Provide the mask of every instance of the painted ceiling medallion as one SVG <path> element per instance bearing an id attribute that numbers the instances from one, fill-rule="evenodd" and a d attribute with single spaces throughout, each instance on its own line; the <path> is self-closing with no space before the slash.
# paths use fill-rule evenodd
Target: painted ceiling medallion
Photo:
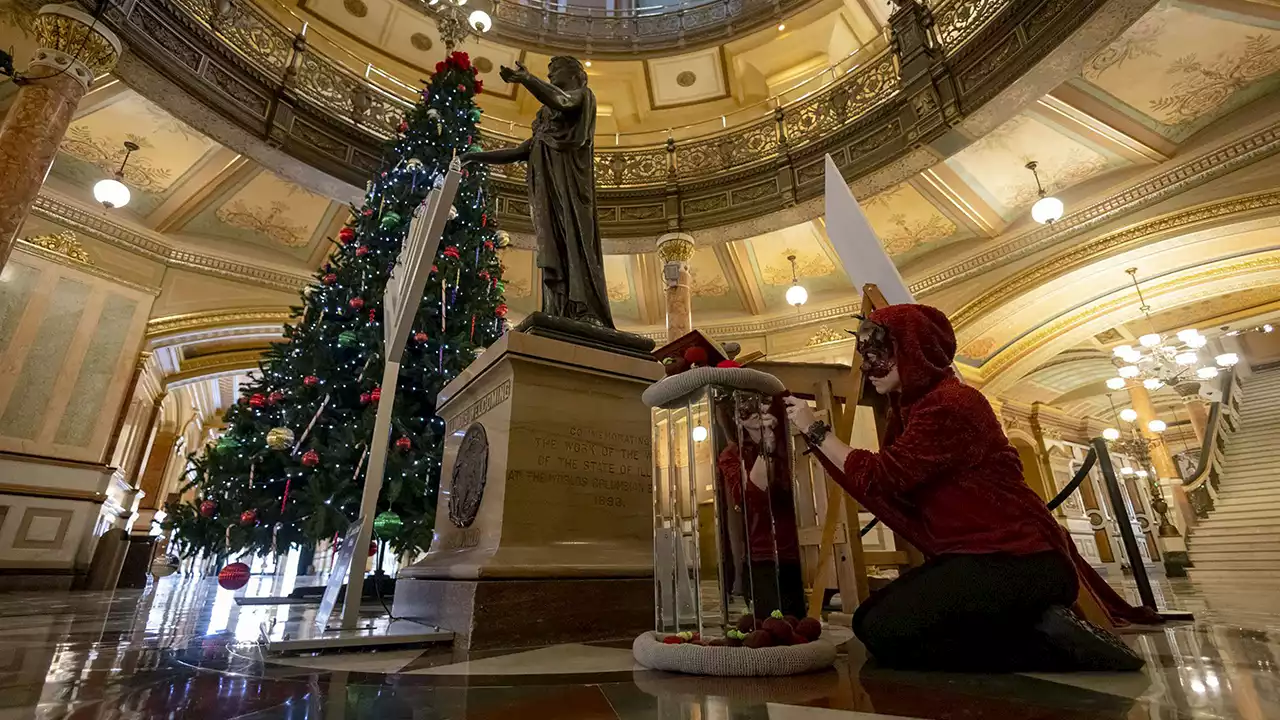
<path id="1" fill-rule="evenodd" d="M 676 81 L 679 86 L 686 88 L 693 86 L 697 80 L 697 76 L 692 71 L 686 70 L 679 73 L 676 78 Z"/>
<path id="2" fill-rule="evenodd" d="M 475 58 L 473 61 L 473 65 L 482 73 L 490 73 L 493 69 L 493 62 L 487 57 L 480 56 Z"/>
<path id="3" fill-rule="evenodd" d="M 422 33 L 415 33 L 411 35 L 410 40 L 411 45 L 416 49 L 420 51 L 429 51 L 433 46 L 433 42 L 430 37 Z"/>
<path id="4" fill-rule="evenodd" d="M 368 7 L 363 0 L 343 0 L 343 6 L 347 11 L 351 15 L 358 18 L 365 18 L 368 14 Z"/>

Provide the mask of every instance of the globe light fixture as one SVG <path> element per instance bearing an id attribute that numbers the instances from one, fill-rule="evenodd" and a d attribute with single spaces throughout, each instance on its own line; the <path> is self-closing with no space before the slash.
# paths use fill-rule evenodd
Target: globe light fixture
<path id="1" fill-rule="evenodd" d="M 492 20 L 488 13 L 482 10 L 475 10 L 469 15 L 468 20 L 471 27 L 482 33 L 488 32 L 492 26 Z"/>
<path id="2" fill-rule="evenodd" d="M 1125 365 L 1118 368 L 1118 373 L 1121 378 L 1128 379 L 1136 378 L 1140 373 L 1140 369 L 1135 365 Z"/>
<path id="3" fill-rule="evenodd" d="M 1127 466 L 1125 466 L 1120 469 L 1121 474 L 1126 476 L 1134 474 L 1134 468 Z"/>
<path id="4" fill-rule="evenodd" d="M 1215 357 L 1215 362 L 1222 367 L 1231 367 L 1235 365 L 1239 362 L 1239 356 L 1235 353 L 1224 353 Z"/>
<path id="5" fill-rule="evenodd" d="M 1135 422 L 1138 418 L 1138 413 L 1133 408 L 1126 408 L 1121 410 L 1119 414 L 1120 419 L 1126 422 L 1131 423 Z"/>
<path id="6" fill-rule="evenodd" d="M 1103 438 L 1109 441 L 1115 441 L 1119 439 L 1121 435 L 1120 431 L 1115 428 L 1105 428 L 1102 433 Z"/>
<path id="7" fill-rule="evenodd" d="M 1149 334 L 1145 334 L 1139 338 L 1139 342 L 1143 347 L 1152 348 L 1161 345 L 1162 338 L 1157 334 L 1151 333 Z"/>
<path id="8" fill-rule="evenodd" d="M 1212 366 L 1207 366 L 1198 369 L 1196 373 L 1197 377 L 1203 380 L 1209 380 L 1217 377 L 1219 373 L 1219 368 Z"/>
<path id="9" fill-rule="evenodd" d="M 807 290 L 798 282 L 796 259 L 796 255 L 789 255 L 787 258 L 791 265 L 793 277 L 793 285 L 785 292 L 785 298 L 787 303 L 797 308 L 797 312 L 800 307 L 807 302 L 808 296 Z"/>
<path id="10" fill-rule="evenodd" d="M 1127 383 L 1126 379 L 1122 377 L 1115 377 L 1107 380 L 1106 383 L 1107 388 L 1114 391 L 1122 390 L 1126 387 Z"/>
<path id="11" fill-rule="evenodd" d="M 702 442 L 706 440 L 708 436 L 708 431 L 706 427 L 702 426 L 695 426 L 692 431 L 692 436 L 695 442 Z"/>
<path id="12" fill-rule="evenodd" d="M 1167 424 L 1163 421 L 1158 419 L 1154 419 L 1148 422 L 1147 427 L 1148 430 L 1154 433 L 1163 433 L 1167 428 Z"/>
<path id="13" fill-rule="evenodd" d="M 103 179 L 94 185 L 93 192 L 96 201 L 100 203 L 107 209 L 118 209 L 127 205 L 131 198 L 131 194 L 127 186 L 123 183 L 124 169 L 131 154 L 139 149 L 139 145 L 127 140 L 124 144 L 126 153 L 121 165 L 112 178 Z"/>
<path id="14" fill-rule="evenodd" d="M 1142 382 L 1145 388 L 1150 391 L 1158 390 L 1160 388 L 1165 384 L 1160 380 L 1156 378 L 1147 378 Z"/>
<path id="15" fill-rule="evenodd" d="M 1063 216 L 1065 209 L 1063 202 L 1057 198 L 1047 194 L 1039 179 L 1037 169 L 1038 165 L 1037 161 L 1029 161 L 1025 167 L 1033 173 L 1039 198 L 1032 207 L 1031 211 L 1032 217 L 1036 222 L 1043 224 L 1051 224 Z"/>

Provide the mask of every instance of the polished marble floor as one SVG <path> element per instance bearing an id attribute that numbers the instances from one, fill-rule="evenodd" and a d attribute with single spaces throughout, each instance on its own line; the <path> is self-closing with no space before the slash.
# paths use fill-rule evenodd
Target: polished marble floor
<path id="1" fill-rule="evenodd" d="M 279 658 L 264 655 L 259 643 L 264 627 L 313 610 L 296 606 L 242 606 L 213 582 L 173 576 L 141 592 L 0 594 L 0 720 L 63 718 L 349 718 L 637 720 L 830 720 L 838 718 L 1011 719 L 1174 718 L 1280 719 L 1280 594 L 1274 586 L 1200 588 L 1185 580 L 1158 584 L 1163 603 L 1197 612 L 1197 621 L 1125 637 L 1150 661 L 1144 674 L 980 675 L 894 672 L 867 667 L 856 640 L 833 672 L 774 680 L 730 680 L 667 675 L 632 666 L 628 644 L 572 645 L 462 657 L 442 648 Z M 244 591 L 257 596 L 285 594 L 278 578 L 260 576 Z"/>

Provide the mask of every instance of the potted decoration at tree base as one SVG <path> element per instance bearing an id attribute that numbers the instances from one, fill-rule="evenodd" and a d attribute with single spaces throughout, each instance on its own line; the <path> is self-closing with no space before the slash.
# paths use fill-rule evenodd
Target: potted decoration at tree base
<path id="1" fill-rule="evenodd" d="M 804 618 L 805 603 L 792 481 L 792 451 L 782 394 L 786 391 L 778 378 L 736 362 L 737 345 L 723 349 L 696 330 L 653 353 L 667 369 L 667 376 L 647 389 L 642 398 L 652 410 L 654 438 L 654 509 L 655 631 L 639 636 L 632 645 L 636 661 L 650 669 L 723 676 L 789 675 L 829 668 L 836 655 L 836 646 L 823 638 L 819 620 Z"/>

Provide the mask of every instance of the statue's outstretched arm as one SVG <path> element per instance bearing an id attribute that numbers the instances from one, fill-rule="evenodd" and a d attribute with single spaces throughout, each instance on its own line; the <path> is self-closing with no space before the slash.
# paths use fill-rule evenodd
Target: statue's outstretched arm
<path id="1" fill-rule="evenodd" d="M 532 140 L 526 140 L 519 145 L 515 147 L 483 152 L 469 152 L 461 154 L 460 159 L 463 163 L 474 162 L 484 164 L 494 164 L 501 165 L 529 161 Z"/>
<path id="2" fill-rule="evenodd" d="M 576 109 L 582 104 L 583 94 L 581 89 L 566 91 L 559 88 L 542 79 L 526 73 L 519 80 L 530 92 L 536 98 L 544 105 L 558 111 L 566 111 Z"/>

